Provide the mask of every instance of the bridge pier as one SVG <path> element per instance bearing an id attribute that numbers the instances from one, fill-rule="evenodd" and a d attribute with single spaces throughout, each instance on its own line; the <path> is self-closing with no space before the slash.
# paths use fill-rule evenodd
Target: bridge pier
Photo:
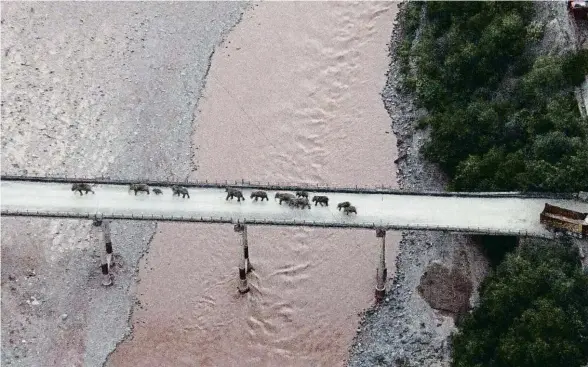
<path id="1" fill-rule="evenodd" d="M 102 280 L 101 282 L 103 286 L 109 286 L 113 284 L 112 276 L 109 272 L 109 266 L 108 266 L 105 254 L 103 253 L 101 256 L 101 264 L 102 276 Z"/>
<path id="2" fill-rule="evenodd" d="M 111 238 L 110 225 L 110 221 L 104 221 L 102 226 L 104 235 L 105 245 L 106 255 L 106 259 L 109 271 L 111 267 L 113 259 L 113 251 Z"/>
<path id="3" fill-rule="evenodd" d="M 386 231 L 383 229 L 376 229 L 376 236 L 381 239 L 381 245 L 379 255 L 379 261 L 377 269 L 376 278 L 376 283 L 375 294 L 376 302 L 380 302 L 384 299 L 385 295 L 385 291 L 387 275 L 387 272 L 385 256 L 385 241 Z"/>
<path id="4" fill-rule="evenodd" d="M 113 284 L 112 274 L 110 274 L 110 269 L 112 265 L 112 261 L 113 253 L 112 243 L 110 233 L 110 221 L 104 221 L 100 218 L 96 218 L 93 222 L 93 225 L 101 227 L 105 245 L 105 252 L 102 252 L 101 257 L 102 285 L 105 286 L 109 286 Z"/>
<path id="5" fill-rule="evenodd" d="M 243 294 L 249 292 L 250 289 L 248 283 L 246 275 L 253 269 L 250 263 L 249 258 L 248 248 L 247 233 L 247 228 L 245 224 L 238 223 L 234 225 L 234 231 L 241 234 L 241 241 L 243 249 L 243 256 L 240 261 L 239 266 L 239 281 L 238 288 L 239 292 Z"/>

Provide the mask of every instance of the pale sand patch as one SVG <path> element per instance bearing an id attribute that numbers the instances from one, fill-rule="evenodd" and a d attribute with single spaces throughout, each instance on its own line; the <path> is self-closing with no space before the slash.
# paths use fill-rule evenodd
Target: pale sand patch
<path id="1" fill-rule="evenodd" d="M 390 130 L 390 120 L 380 97 L 389 60 L 388 46 L 397 9 L 395 3 L 321 3 L 298 2 L 294 3 L 261 3 L 248 13 L 215 54 L 194 130 L 198 171 L 191 179 L 228 180 L 240 179 L 355 185 L 395 185 L 396 140 Z M 111 358 L 111 366 L 159 366 L 320 365 L 331 366 L 343 364 L 358 323 L 358 314 L 373 302 L 378 243 L 373 231 L 357 231 L 251 227 L 249 231 L 251 260 L 257 270 L 248 277 L 253 290 L 244 297 L 237 293 L 239 241 L 231 226 L 160 224 L 140 272 L 139 297 L 141 305 L 134 310 L 133 337 L 121 345 Z M 398 235 L 388 233 L 388 274 L 393 274 Z M 278 205 L 271 200 L 263 205 Z M 243 205 L 251 205 L 249 198 Z"/>

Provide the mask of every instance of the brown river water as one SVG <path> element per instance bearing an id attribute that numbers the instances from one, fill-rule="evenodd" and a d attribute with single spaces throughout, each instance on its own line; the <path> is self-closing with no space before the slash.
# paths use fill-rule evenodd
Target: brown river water
<path id="1" fill-rule="evenodd" d="M 396 142 L 380 95 L 389 61 L 388 48 L 397 9 L 397 3 L 362 2 L 263 2 L 244 13 L 243 19 L 214 54 L 204 93 L 195 112 L 193 139 L 195 171 L 190 179 L 227 180 L 244 179 L 261 181 L 341 185 L 395 185 Z M 374 231 L 275 227 L 249 227 L 249 255 L 255 271 L 248 276 L 252 291 L 242 296 L 237 292 L 238 264 L 241 253 L 239 238 L 230 225 L 176 224 L 160 223 L 147 255 L 142 260 L 139 273 L 138 298 L 141 303 L 134 308 L 132 337 L 121 343 L 109 360 L 109 366 L 335 366 L 344 364 L 359 321 L 358 313 L 373 304 L 378 243 Z M 393 274 L 399 234 L 388 232 L 387 251 L 389 274 Z M 271 199 L 265 205 L 279 205 Z"/>

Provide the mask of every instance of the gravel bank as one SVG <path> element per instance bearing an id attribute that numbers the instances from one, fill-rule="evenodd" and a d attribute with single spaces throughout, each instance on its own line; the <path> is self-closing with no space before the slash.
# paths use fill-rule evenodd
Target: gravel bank
<path id="1" fill-rule="evenodd" d="M 216 2 L 162 4 L 157 3 L 5 3 L 2 8 L 2 174 L 54 174 L 121 178 L 184 179 L 196 168 L 190 164 L 192 123 L 197 113 L 195 107 L 203 87 L 213 52 L 228 30 L 237 23 L 246 5 L 242 3 Z M 137 264 L 152 238 L 156 224 L 121 221 L 112 225 L 115 260 L 115 286 L 106 289 L 100 286 L 99 254 L 104 250 L 98 233 L 89 222 L 16 218 L 2 218 L 2 364 L 21 366 L 62 366 L 65 360 L 71 365 L 100 366 L 107 356 L 130 330 L 128 322 L 134 297 Z"/>
<path id="2" fill-rule="evenodd" d="M 431 232 L 410 232 L 404 232 L 397 261 L 397 277 L 390 286 L 391 290 L 385 303 L 380 307 L 365 313 L 360 330 L 350 351 L 350 366 L 448 366 L 450 362 L 450 351 L 448 337 L 455 328 L 454 318 L 449 314 L 433 310 L 417 291 L 421 278 L 431 264 L 440 264 L 453 269 L 470 280 L 474 290 L 469 302 L 474 305 L 478 298 L 477 287 L 490 269 L 481 249 L 470 237 Z M 427 138 L 427 131 L 415 129 L 414 124 L 426 111 L 415 108 L 412 99 L 397 90 L 400 78 L 398 61 L 393 58 L 388 76 L 388 82 L 381 95 L 392 119 L 392 128 L 398 139 L 399 159 L 397 164 L 399 188 L 411 190 L 443 190 L 448 180 L 437 167 L 428 162 L 418 153 Z M 535 4 L 537 10 L 536 21 L 545 27 L 545 37 L 536 52 L 543 54 L 558 54 L 583 45 L 585 33 L 574 35 L 574 27 L 567 14 L 565 2 L 544 2 Z M 393 33 L 390 50 L 393 57 L 400 42 L 403 10 L 398 15 L 398 26 Z"/>
<path id="3" fill-rule="evenodd" d="M 489 268 L 480 249 L 467 236 L 429 232 L 407 231 L 403 233 L 396 264 L 397 268 L 396 276 L 389 288 L 386 300 L 380 307 L 369 310 L 364 314 L 359 331 L 350 352 L 349 366 L 447 366 L 450 354 L 447 338 L 455 328 L 453 315 L 432 309 L 419 293 L 417 287 L 426 268 L 434 262 L 456 270 L 470 280 L 475 290 Z M 392 119 L 392 128 L 397 138 L 398 153 L 397 172 L 398 184 L 401 189 L 420 191 L 429 190 L 443 191 L 447 180 L 437 167 L 426 161 L 418 152 L 427 138 L 427 132 L 415 129 L 414 125 L 420 115 L 427 113 L 415 107 L 411 98 L 398 91 L 400 77 L 398 61 L 395 54 L 400 42 L 402 9 L 397 17 L 398 25 L 393 32 L 390 48 L 392 58 L 387 83 L 382 93 L 384 103 Z M 478 294 L 474 291 L 470 301 L 475 301 Z"/>

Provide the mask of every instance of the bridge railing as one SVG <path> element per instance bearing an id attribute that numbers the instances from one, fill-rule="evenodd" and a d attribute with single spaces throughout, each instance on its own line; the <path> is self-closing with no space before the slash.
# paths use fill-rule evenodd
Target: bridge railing
<path id="1" fill-rule="evenodd" d="M 571 200 L 576 198 L 576 194 L 572 193 L 519 192 L 445 192 L 423 191 L 412 191 L 383 186 L 372 187 L 357 185 L 353 187 L 330 186 L 323 184 L 306 184 L 294 185 L 286 183 L 264 183 L 259 181 L 239 180 L 211 181 L 206 180 L 188 181 L 167 181 L 144 179 L 114 179 L 107 177 L 90 178 L 86 177 L 42 176 L 27 176 L 1 175 L 0 180 L 7 181 L 41 182 L 50 183 L 83 183 L 113 185 L 127 185 L 140 182 L 153 186 L 165 186 L 179 185 L 196 188 L 214 188 L 223 189 L 228 186 L 249 189 L 273 191 L 300 191 L 349 193 L 364 194 L 384 194 L 452 197 L 476 197 L 499 198 L 532 198 L 565 199 Z"/>
<path id="2" fill-rule="evenodd" d="M 330 223 L 302 220 L 267 220 L 247 219 L 243 220 L 230 217 L 200 217 L 178 216 L 145 215 L 114 213 L 101 213 L 97 212 L 88 214 L 83 214 L 75 212 L 41 211 L 28 211 L 2 210 L 1 215 L 12 217 L 27 216 L 51 218 L 80 219 L 125 220 L 159 221 L 168 222 L 192 222 L 226 224 L 245 223 L 249 225 L 272 226 L 301 226 L 327 228 L 370 229 L 403 230 L 436 231 L 470 234 L 509 235 L 523 237 L 535 237 L 552 238 L 555 236 L 547 231 L 547 233 L 512 230 L 502 230 L 498 231 L 494 228 L 488 227 L 476 227 L 466 228 L 447 226 L 434 226 L 421 224 L 399 225 L 388 225 L 380 223 Z"/>

